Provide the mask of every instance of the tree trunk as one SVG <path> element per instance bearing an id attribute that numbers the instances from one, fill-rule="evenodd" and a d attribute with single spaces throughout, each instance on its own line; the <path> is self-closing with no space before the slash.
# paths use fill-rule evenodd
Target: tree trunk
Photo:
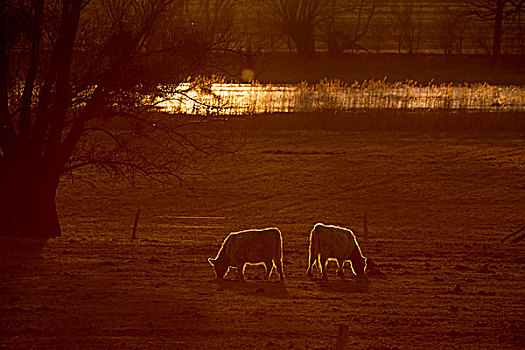
<path id="1" fill-rule="evenodd" d="M 56 192 L 62 168 L 54 162 L 47 161 L 43 156 L 25 155 L 6 158 L 0 167 L 0 235 L 9 235 L 45 238 L 60 236 L 61 230 L 56 209 Z"/>
<path id="2" fill-rule="evenodd" d="M 298 54 L 302 56 L 314 56 L 315 52 L 315 45 L 314 32 L 312 26 L 304 25 L 294 29 L 290 34 L 289 34 L 296 46 Z"/>
<path id="3" fill-rule="evenodd" d="M 344 35 L 341 31 L 337 30 L 336 31 L 332 31 L 329 35 L 328 42 L 328 51 L 330 55 L 335 56 L 339 56 L 343 54 L 344 39 Z"/>
<path id="4" fill-rule="evenodd" d="M 493 51 L 492 49 L 493 56 L 498 57 L 501 55 L 502 28 L 503 16 L 504 9 L 505 5 L 505 0 L 496 0 L 495 18 L 494 22 L 493 43 Z"/>

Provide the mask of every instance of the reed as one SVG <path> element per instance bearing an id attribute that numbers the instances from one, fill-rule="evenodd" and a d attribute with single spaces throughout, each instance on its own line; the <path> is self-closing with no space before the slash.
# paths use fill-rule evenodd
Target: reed
<path id="1" fill-rule="evenodd" d="M 231 83 L 216 77 L 207 78 L 198 77 L 176 86 L 165 86 L 167 99 L 158 104 L 164 112 L 178 114 L 203 115 L 249 115 L 269 113 L 306 112 L 348 112 L 360 110 L 400 110 L 423 111 L 448 111 L 521 112 L 525 111 L 525 89 L 520 86 L 498 86 L 485 83 L 459 85 L 430 83 L 423 85 L 415 81 L 410 80 L 403 82 L 389 82 L 385 79 L 381 80 L 367 80 L 350 84 L 337 80 L 322 80 L 314 85 L 304 82 L 295 85 L 289 84 L 274 85 L 255 82 L 248 84 Z"/>

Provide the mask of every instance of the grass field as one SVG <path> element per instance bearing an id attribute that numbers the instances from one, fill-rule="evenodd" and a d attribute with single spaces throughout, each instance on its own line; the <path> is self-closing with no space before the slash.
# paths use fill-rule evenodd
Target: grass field
<path id="1" fill-rule="evenodd" d="M 28 240 L 23 250 L 16 242 L 3 238 L 0 260 L 1 301 L 0 348 L 19 349 L 103 349 L 333 349 L 339 324 L 349 326 L 348 348 L 471 348 L 484 349 L 525 347 L 525 251 L 522 244 L 500 244 L 501 238 L 524 224 L 525 194 L 525 133 L 521 132 L 402 132 L 398 131 L 354 132 L 309 125 L 272 128 L 271 123 L 234 124 L 246 136 L 246 146 L 236 154 L 216 159 L 203 177 L 198 177 L 196 192 L 149 183 L 138 183 L 134 189 L 106 177 L 95 179 L 96 188 L 80 180 L 62 182 L 58 195 L 59 214 L 63 227 L 63 237 L 50 240 L 44 245 Z M 245 282 L 233 281 L 234 273 L 221 283 L 214 280 L 214 274 L 206 259 L 215 256 L 224 237 L 231 231 L 271 226 L 279 227 L 283 233 L 286 282 L 282 285 L 274 275 L 269 282 L 262 281 L 263 267 L 248 266 Z M 367 282 L 353 279 L 348 267 L 344 281 L 336 276 L 334 264 L 329 265 L 329 281 L 305 278 L 309 232 L 317 221 L 354 228 L 363 252 L 385 276 L 370 275 Z M 130 239 L 136 209 L 141 209 L 136 241 Z M 368 215 L 368 238 L 363 236 L 363 212 Z"/>

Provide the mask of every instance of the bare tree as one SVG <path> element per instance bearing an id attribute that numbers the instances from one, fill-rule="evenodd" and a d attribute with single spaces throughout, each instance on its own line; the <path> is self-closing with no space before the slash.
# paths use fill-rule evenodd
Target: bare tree
<path id="1" fill-rule="evenodd" d="M 359 42 L 367 33 L 376 8 L 376 0 L 351 0 L 337 3 L 333 2 L 326 30 L 328 39 L 328 46 L 330 54 L 341 54 L 346 49 L 357 49 L 368 50 L 364 47 L 359 45 Z"/>
<path id="2" fill-rule="evenodd" d="M 221 134 L 205 131 L 192 119 L 170 118 L 155 112 L 157 104 L 174 92 L 162 88 L 167 81 L 164 72 L 152 69 L 168 58 L 177 62 L 180 70 L 170 75 L 170 83 L 195 68 L 205 65 L 213 40 L 184 16 L 182 0 L 64 0 L 60 1 L 28 0 L 13 0 L 0 5 L 0 223 L 0 234 L 48 237 L 60 235 L 61 231 L 55 204 L 56 189 L 63 176 L 85 166 L 94 166 L 131 181 L 136 176 L 145 176 L 153 180 L 183 183 L 187 181 L 185 175 L 197 168 L 199 157 L 232 150 L 234 146 Z M 178 30 L 165 31 L 176 23 Z"/>
<path id="3" fill-rule="evenodd" d="M 458 54 L 462 54 L 463 50 L 463 45 L 465 41 L 469 23 L 468 19 L 463 18 L 461 14 L 456 8 L 452 8 L 444 5 L 443 7 L 439 8 L 439 12 L 434 20 L 433 27 L 435 35 L 438 45 L 442 48 L 445 55 L 449 55 L 455 52 Z"/>
<path id="4" fill-rule="evenodd" d="M 511 26 L 519 16 L 519 15 L 525 11 L 525 0 L 463 0 L 463 3 L 468 6 L 464 14 L 483 22 L 488 22 L 492 24 L 492 54 L 497 57 L 501 55 L 502 38 L 504 31 L 504 26 Z"/>
<path id="5" fill-rule="evenodd" d="M 403 48 L 407 54 L 412 54 L 417 53 L 421 41 L 422 31 L 422 20 L 420 15 L 416 11 L 412 3 L 406 3 L 399 7 L 396 7 L 393 11 L 393 17 L 398 29 L 399 51 Z"/>
<path id="6" fill-rule="evenodd" d="M 298 53 L 302 55 L 312 55 L 315 51 L 315 43 L 322 35 L 332 51 L 341 52 L 343 47 L 353 47 L 366 33 L 375 8 L 375 0 L 258 0 L 261 15 L 268 17 L 271 24 L 292 40 Z"/>
<path id="7" fill-rule="evenodd" d="M 301 55 L 310 55 L 314 54 L 315 48 L 315 30 L 318 25 L 327 19 L 327 11 L 329 7 L 329 1 L 325 0 L 262 0 L 258 2 L 261 7 L 262 12 L 269 16 L 271 22 L 284 34 L 290 37 L 296 46 L 297 52 Z"/>
<path id="8" fill-rule="evenodd" d="M 225 48 L 232 49 L 236 48 L 241 41 L 234 37 L 237 35 L 233 29 L 233 19 L 241 0 L 185 0 L 184 10 L 186 18 L 190 21 L 192 26 L 204 31 L 208 35 L 207 39 L 212 50 L 217 49 L 222 52 Z"/>

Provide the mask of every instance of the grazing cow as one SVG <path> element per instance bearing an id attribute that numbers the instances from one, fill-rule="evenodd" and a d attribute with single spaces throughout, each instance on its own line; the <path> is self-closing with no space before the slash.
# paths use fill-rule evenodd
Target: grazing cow
<path id="1" fill-rule="evenodd" d="M 268 228 L 257 230 L 248 230 L 229 234 L 224 241 L 215 259 L 209 258 L 208 261 L 213 266 L 218 279 L 222 279 L 225 275 L 230 267 L 237 267 L 238 278 L 244 279 L 244 269 L 246 263 L 253 264 L 264 263 L 266 270 L 266 279 L 268 280 L 272 271 L 274 263 L 280 276 L 280 280 L 284 282 L 284 277 L 282 263 L 282 241 L 281 232 L 276 228 Z"/>
<path id="2" fill-rule="evenodd" d="M 354 273 L 359 277 L 365 277 L 366 261 L 368 259 L 363 256 L 355 236 L 351 230 L 336 226 L 329 225 L 325 225 L 321 223 L 317 223 L 312 230 L 310 236 L 310 247 L 309 262 L 307 272 L 308 277 L 313 275 L 312 266 L 317 263 L 321 273 L 326 279 L 326 265 L 329 258 L 337 261 L 338 267 L 337 272 L 339 276 L 344 276 L 343 267 L 345 261 L 350 260 Z"/>

